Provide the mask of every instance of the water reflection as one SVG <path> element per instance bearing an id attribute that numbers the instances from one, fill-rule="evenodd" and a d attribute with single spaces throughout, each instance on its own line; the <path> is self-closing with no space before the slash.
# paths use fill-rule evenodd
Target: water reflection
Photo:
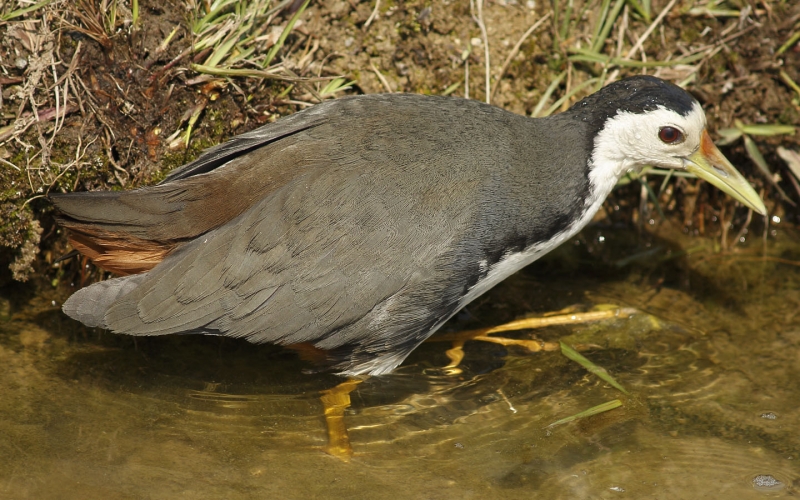
<path id="1" fill-rule="evenodd" d="M 286 351 L 219 338 L 179 337 L 133 339 L 85 329 L 65 319 L 51 303 L 59 295 L 20 298 L 6 293 L 0 306 L 9 310 L 0 319 L 0 498 L 252 498 L 411 498 L 703 498 L 793 497 L 800 486 L 800 418 L 796 403 L 800 398 L 800 268 L 793 264 L 800 256 L 797 234 L 781 233 L 781 244 L 771 243 L 766 261 L 755 247 L 722 256 L 707 248 L 685 255 L 665 244 L 641 261 L 632 246 L 603 254 L 619 237 L 605 229 L 604 250 L 590 259 L 572 247 L 510 279 L 452 326 L 452 330 L 499 323 L 528 312 L 611 303 L 637 308 L 633 316 L 583 325 L 550 327 L 535 333 L 540 339 L 596 346 L 583 354 L 610 371 L 632 394 L 627 398 L 557 352 L 529 354 L 520 349 L 476 342 L 468 343 L 459 376 L 443 376 L 434 369 L 447 365 L 446 344 L 425 344 L 393 375 L 368 379 L 355 388 L 345 417 L 355 452 L 349 465 L 322 452 L 327 442 L 319 394 L 341 381 L 332 375 L 303 373 L 308 366 Z M 550 429 L 549 423 L 612 399 L 622 399 L 622 408 Z"/>

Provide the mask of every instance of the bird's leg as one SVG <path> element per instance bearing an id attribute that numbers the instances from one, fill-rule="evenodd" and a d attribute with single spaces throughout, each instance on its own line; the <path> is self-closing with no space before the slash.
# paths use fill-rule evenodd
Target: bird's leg
<path id="1" fill-rule="evenodd" d="M 350 394 L 363 380 L 359 379 L 350 379 L 328 390 L 321 391 L 321 401 L 323 405 L 328 435 L 328 443 L 324 451 L 348 463 L 353 453 L 346 425 L 344 421 L 344 413 L 351 403 Z"/>
<path id="2" fill-rule="evenodd" d="M 493 327 L 436 335 L 427 340 L 432 341 L 451 341 L 453 347 L 445 352 L 451 362 L 443 369 L 445 373 L 454 374 L 460 373 L 458 366 L 464 357 L 463 346 L 466 341 L 472 340 L 490 342 L 500 344 L 505 346 L 514 345 L 523 347 L 532 352 L 547 351 L 554 351 L 560 348 L 559 343 L 525 339 L 514 339 L 505 337 L 489 336 L 496 333 L 526 329 L 533 329 L 556 325 L 577 324 L 606 319 L 631 316 L 636 310 L 629 308 L 622 308 L 614 307 L 579 313 L 565 313 L 560 310 L 558 314 L 535 318 L 527 318 L 510 322 L 505 324 Z"/>
<path id="3" fill-rule="evenodd" d="M 452 340 L 453 347 L 444 352 L 451 362 L 441 370 L 447 375 L 456 375 L 462 372 L 458 367 L 465 355 L 463 348 L 466 340 Z"/>

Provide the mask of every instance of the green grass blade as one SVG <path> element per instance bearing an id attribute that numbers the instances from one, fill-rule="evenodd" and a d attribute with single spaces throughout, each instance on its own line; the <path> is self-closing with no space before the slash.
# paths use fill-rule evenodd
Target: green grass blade
<path id="1" fill-rule="evenodd" d="M 800 153 L 781 147 L 777 147 L 777 153 L 786 163 L 790 170 L 794 175 L 798 179 L 800 179 Z"/>
<path id="2" fill-rule="evenodd" d="M 744 134 L 762 136 L 789 135 L 793 135 L 796 131 L 795 127 L 789 125 L 771 124 L 762 124 L 746 125 L 739 122 L 736 125 Z"/>
<path id="3" fill-rule="evenodd" d="M 138 0 L 132 0 L 131 8 L 132 14 L 132 24 L 135 30 L 138 26 L 139 14 L 139 5 Z"/>
<path id="4" fill-rule="evenodd" d="M 15 10 L 8 13 L 0 16 L 0 21 L 7 21 L 23 15 L 37 10 L 47 5 L 53 1 L 51 0 L 43 0 L 33 5 Z"/>
<path id="5" fill-rule="evenodd" d="M 617 0 L 609 15 L 605 20 L 603 27 L 599 34 L 600 35 L 592 40 L 592 51 L 599 52 L 602 48 L 625 3 L 625 0 Z"/>
<path id="6" fill-rule="evenodd" d="M 328 82 L 319 92 L 320 96 L 325 97 L 332 95 L 338 92 L 351 89 L 352 85 L 356 83 L 355 81 L 348 81 L 347 79 L 339 77 L 341 78 L 336 78 Z"/>
<path id="7" fill-rule="evenodd" d="M 225 1 L 216 2 L 211 5 L 206 15 L 192 25 L 192 31 L 196 34 L 200 34 L 204 29 L 213 24 L 217 24 L 227 17 L 228 15 L 219 16 L 223 10 L 227 8 L 231 4 L 235 4 L 236 0 L 223 0 Z"/>
<path id="8" fill-rule="evenodd" d="M 567 0 L 567 7 L 563 14 L 561 26 L 559 34 L 561 41 L 568 37 L 573 8 L 574 8 L 574 0 Z"/>
<path id="9" fill-rule="evenodd" d="M 664 193 L 665 190 L 670 180 L 675 172 L 675 170 L 671 169 L 669 169 L 664 177 L 659 189 L 659 195 Z"/>
<path id="10" fill-rule="evenodd" d="M 306 0 L 303 4 L 289 21 L 286 27 L 281 34 L 278 40 L 268 53 L 262 67 L 267 68 L 275 57 L 293 28 L 299 18 L 307 8 L 311 0 Z"/>
<path id="11" fill-rule="evenodd" d="M 567 358 L 576 362 L 592 373 L 611 385 L 628 396 L 629 392 L 623 387 L 603 368 L 595 364 L 576 351 L 575 349 L 560 341 L 561 351 Z"/>
<path id="12" fill-rule="evenodd" d="M 456 90 L 462 85 L 461 81 L 454 83 L 449 86 L 443 91 L 441 95 L 446 96 L 451 94 Z"/>
<path id="13" fill-rule="evenodd" d="M 646 68 L 667 67 L 683 64 L 688 64 L 704 58 L 706 53 L 700 53 L 678 59 L 667 61 L 651 61 L 645 62 L 612 57 L 601 54 L 596 51 L 581 49 L 570 49 L 574 55 L 569 56 L 569 60 L 575 62 L 586 62 L 597 63 L 622 67 Z"/>
<path id="14" fill-rule="evenodd" d="M 797 95 L 798 99 L 800 99 L 800 86 L 784 71 L 782 69 L 779 73 L 781 78 Z M 797 100 L 792 101 L 797 103 Z"/>
<path id="15" fill-rule="evenodd" d="M 642 17 L 645 23 L 649 24 L 652 22 L 651 20 L 649 11 L 645 9 L 645 7 L 637 0 L 627 0 L 627 2 L 633 9 L 635 11 Z"/>
<path id="16" fill-rule="evenodd" d="M 646 12 L 649 18 L 652 14 L 652 7 L 651 0 L 643 0 L 642 5 Z"/>
<path id="17" fill-rule="evenodd" d="M 737 140 L 742 137 L 743 133 L 739 128 L 726 128 L 724 129 L 720 129 L 716 132 L 723 137 L 715 144 L 722 146 L 731 144 Z"/>
<path id="18" fill-rule="evenodd" d="M 693 16 L 710 18 L 727 17 L 741 17 L 743 11 L 732 9 L 711 9 L 704 7 L 697 7 L 689 10 L 688 14 Z"/>
<path id="19" fill-rule="evenodd" d="M 248 58 L 255 52 L 256 48 L 254 47 L 244 48 L 237 45 L 236 49 L 238 53 L 228 59 L 226 63 L 227 65 L 231 65 L 235 63 Z"/>
<path id="20" fill-rule="evenodd" d="M 225 41 L 216 48 L 204 63 L 205 66 L 212 67 L 216 67 L 230 54 L 231 50 L 238 40 L 238 38 L 235 33 L 232 33 L 229 39 Z"/>
<path id="21" fill-rule="evenodd" d="M 751 160 L 755 163 L 766 177 L 772 178 L 772 174 L 766 161 L 762 154 L 753 140 L 749 136 L 745 135 L 744 138 L 744 143 L 746 151 Z"/>
<path id="22" fill-rule="evenodd" d="M 605 23 L 606 18 L 610 7 L 610 0 L 603 0 L 600 10 L 600 14 L 594 26 L 594 29 L 591 40 L 592 44 L 592 47 L 594 47 L 594 41 L 598 39 Z"/>
<path id="23" fill-rule="evenodd" d="M 763 155 L 756 144 L 748 135 L 744 135 L 744 145 L 747 153 L 750 158 L 758 167 L 765 177 L 777 190 L 784 200 L 794 206 L 797 206 L 788 196 L 776 182 Z"/>
<path id="24" fill-rule="evenodd" d="M 563 96 L 558 100 L 540 116 L 549 116 L 559 108 L 564 102 L 572 97 L 586 87 L 591 85 L 596 82 L 599 78 L 592 78 L 572 88 L 568 93 Z"/>
<path id="25" fill-rule="evenodd" d="M 777 50 L 776 55 L 781 55 L 787 50 L 795 45 L 800 39 L 800 31 L 797 31 Z"/>
<path id="26" fill-rule="evenodd" d="M 546 105 L 547 101 L 561 82 L 567 75 L 567 71 L 565 70 L 558 75 L 550 84 L 544 93 L 541 97 L 531 114 L 532 117 L 540 117 L 540 114 L 545 105 Z"/>
<path id="27" fill-rule="evenodd" d="M 546 428 L 550 428 L 584 418 L 609 411 L 622 406 L 621 400 L 615 399 L 588 409 L 582 412 L 561 419 L 546 426 Z"/>
<path id="28" fill-rule="evenodd" d="M 199 73 L 204 73 L 216 76 L 225 77 L 240 77 L 263 78 L 279 80 L 290 82 L 316 82 L 329 81 L 333 77 L 295 77 L 283 74 L 279 74 L 272 70 L 263 70 L 244 68 L 226 68 L 212 67 L 196 64 L 190 64 L 190 68 Z"/>

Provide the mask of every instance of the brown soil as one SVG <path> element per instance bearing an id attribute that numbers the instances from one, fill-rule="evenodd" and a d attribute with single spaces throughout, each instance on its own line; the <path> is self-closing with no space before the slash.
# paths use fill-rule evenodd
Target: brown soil
<path id="1" fill-rule="evenodd" d="M 209 52 L 193 51 L 190 6 L 206 2 L 187 0 L 141 0 L 137 28 L 131 26 L 130 2 L 109 0 L 54 1 L 50 6 L 0 23 L 0 286 L 35 273 L 51 279 L 91 279 L 77 260 L 55 266 L 54 259 L 67 250 L 63 234 L 54 225 L 51 208 L 44 195 L 50 191 L 128 189 L 157 182 L 168 170 L 194 158 L 203 149 L 315 102 L 323 82 L 293 82 L 279 79 L 213 78 L 193 72 L 189 64 L 202 61 Z M 278 55 L 289 75 L 309 77 L 342 75 L 355 82 L 351 92 L 451 93 L 484 100 L 484 42 L 468 0 L 382 1 L 373 17 L 374 1 L 313 0 Z M 676 82 L 685 81 L 707 110 L 712 130 L 733 126 L 735 119 L 747 124 L 800 124 L 800 97 L 780 74 L 800 83 L 800 44 L 795 43 L 778 56 L 777 51 L 800 27 L 800 5 L 794 1 L 729 1 L 716 7 L 739 11 L 739 17 L 698 12 L 707 2 L 678 1 L 642 45 L 648 61 L 674 59 L 694 53 L 706 54 L 702 59 L 671 67 L 651 69 L 647 72 Z M 487 0 L 482 10 L 489 43 L 494 104 L 518 113 L 532 113 L 548 86 L 562 70 L 568 72 L 544 108 L 585 80 L 600 75 L 623 77 L 643 70 L 569 60 L 572 48 L 589 46 L 601 1 L 577 1 L 571 18 L 554 21 L 548 3 L 519 0 Z M 694 181 L 678 180 L 661 193 L 661 209 L 692 232 L 724 236 L 731 221 L 738 230 L 745 221 L 742 211 L 735 212 L 733 202 Z M 778 146 L 800 151 L 800 134 L 755 138 L 788 202 L 748 158 L 741 140 L 722 150 L 763 192 L 771 213 L 798 224 L 800 189 L 776 151 Z M 651 24 L 626 5 L 599 51 L 610 56 L 624 56 Z M 615 222 L 635 223 L 655 207 L 640 203 L 643 190 L 635 183 L 614 192 L 606 214 Z M 498 82 L 501 66 L 525 31 L 549 12 L 551 16 L 524 42 Z M 271 24 L 283 27 L 300 3 L 288 3 Z M 104 28 L 104 9 L 113 3 L 119 7 L 114 29 Z M 196 120 L 188 147 L 181 139 L 194 114 Z M 653 19 L 669 2 L 653 0 Z M 164 51 L 159 48 L 176 26 L 180 27 Z M 19 7 L 11 1 L 9 7 L 0 3 L 0 16 Z M 587 93 L 583 90 L 564 103 L 564 108 Z"/>

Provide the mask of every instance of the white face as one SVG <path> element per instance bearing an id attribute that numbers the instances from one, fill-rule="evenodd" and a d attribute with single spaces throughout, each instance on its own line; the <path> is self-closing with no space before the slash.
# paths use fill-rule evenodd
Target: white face
<path id="1" fill-rule="evenodd" d="M 592 159 L 593 164 L 590 176 L 595 189 L 610 190 L 620 177 L 629 171 L 639 169 L 646 165 L 679 169 L 684 168 L 684 159 L 699 149 L 702 133 L 706 126 L 706 117 L 699 103 L 695 102 L 689 114 L 685 116 L 662 107 L 655 110 L 639 114 L 625 112 L 617 115 L 609 121 L 595 139 L 595 149 Z"/>

